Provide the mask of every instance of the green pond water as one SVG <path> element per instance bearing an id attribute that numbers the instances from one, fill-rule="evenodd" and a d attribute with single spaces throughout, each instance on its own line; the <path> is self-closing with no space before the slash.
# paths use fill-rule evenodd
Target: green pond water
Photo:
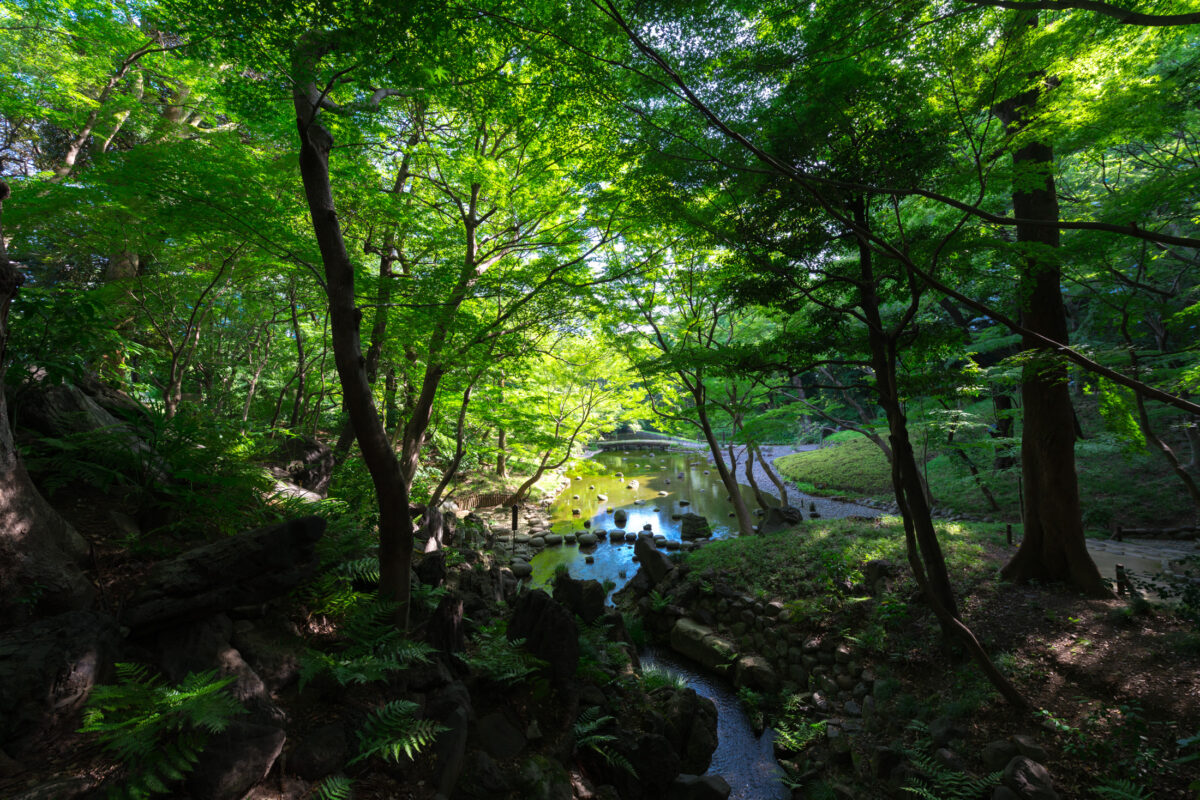
<path id="1" fill-rule="evenodd" d="M 605 532 L 597 546 L 583 548 L 572 543 L 544 549 L 531 560 L 535 587 L 551 582 L 559 565 L 566 565 L 573 578 L 611 580 L 620 588 L 635 574 L 637 565 L 632 562 L 634 547 L 632 542 L 613 543 L 606 534 L 619 527 L 634 535 L 649 524 L 653 533 L 679 542 L 681 521 L 671 518 L 690 512 L 706 516 L 715 539 L 738 533 L 728 493 L 704 453 L 697 451 L 671 452 L 632 450 L 600 453 L 581 463 L 580 469 L 568 473 L 571 483 L 550 506 L 551 529 L 554 533 Z M 749 508 L 758 507 L 750 487 L 738 486 Z M 628 515 L 623 526 L 618 526 L 614 518 L 622 510 Z M 777 499 L 767 496 L 770 505 L 778 505 Z M 585 563 L 590 554 L 595 563 Z"/>

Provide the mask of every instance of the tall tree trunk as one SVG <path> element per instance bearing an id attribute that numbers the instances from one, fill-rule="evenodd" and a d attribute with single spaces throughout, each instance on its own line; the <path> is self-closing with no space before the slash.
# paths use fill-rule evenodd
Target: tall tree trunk
<path id="1" fill-rule="evenodd" d="M 289 420 L 289 428 L 295 430 L 300 422 L 301 409 L 305 394 L 307 379 L 307 369 L 304 338 L 300 325 L 294 285 L 290 301 L 290 307 L 293 333 L 297 356 L 297 387 Z"/>
<path id="2" fill-rule="evenodd" d="M 1012 438 L 1013 428 L 1013 421 L 1012 412 L 1014 405 L 1012 396 L 1005 392 L 993 389 L 992 397 L 996 421 L 994 430 L 991 435 L 993 439 L 1007 440 Z M 993 469 L 997 471 L 1012 468 L 1015 464 L 1015 460 L 1012 454 L 1006 449 L 1002 449 L 997 452 L 993 464 Z M 999 446 L 1003 448 L 1009 447 L 1005 442 Z"/>
<path id="3" fill-rule="evenodd" d="M 25 278 L 8 259 L 3 230 L 0 224 L 0 577 L 0 630 L 22 623 L 32 614 L 46 614 L 89 606 L 94 596 L 93 588 L 78 566 L 90 553 L 86 541 L 50 507 L 29 478 L 15 445 L 9 424 L 4 387 L 5 356 L 9 336 L 8 317 L 11 304 Z M 8 184 L 0 179 L 0 215 L 10 192 Z"/>
<path id="4" fill-rule="evenodd" d="M 506 459 L 507 435 L 505 429 L 502 427 L 498 429 L 497 440 L 496 476 L 503 479 L 507 477 L 507 463 Z"/>
<path id="5" fill-rule="evenodd" d="M 1021 450 L 1025 507 L 1024 537 L 1016 554 L 1000 572 L 1004 578 L 1020 582 L 1031 580 L 1064 582 L 1090 596 L 1103 597 L 1112 595 L 1086 548 L 1074 456 L 1075 418 L 1068 386 L 1066 360 L 1027 335 L 1022 341 L 1023 349 L 1033 355 L 1023 368 L 1021 394 L 1024 417 Z M 1058 227 L 1019 223 L 1016 227 L 1018 245 L 1023 245 L 1018 291 L 1023 304 L 1021 319 L 1027 329 L 1067 344 L 1068 338 L 1067 318 L 1062 296 L 1058 252 L 1060 239 Z M 1053 152 L 1049 143 L 1034 140 L 1013 153 L 1014 184 L 1012 197 L 1015 218 L 1058 222 L 1059 210 L 1053 176 Z M 1043 91 L 1040 84 L 998 105 L 996 112 L 1011 135 L 1024 129 Z"/>
<path id="6" fill-rule="evenodd" d="M 396 623 L 407 628 L 414 532 L 409 486 L 376 409 L 361 352 L 358 314 L 355 306 L 354 271 L 343 238 L 333 198 L 328 160 L 333 141 L 331 133 L 318 122 L 320 93 L 311 76 L 326 50 L 313 38 L 306 37 L 297 45 L 293 73 L 297 77 L 293 97 L 300 149 L 299 166 L 315 234 L 322 258 L 330 307 L 331 335 L 337 369 L 342 386 L 344 400 L 365 463 L 372 479 L 380 513 L 379 522 L 380 595 L 397 603 Z"/>
<path id="7" fill-rule="evenodd" d="M 697 416 L 700 428 L 713 458 L 713 463 L 733 505 L 740 533 L 747 536 L 753 534 L 753 519 L 740 492 L 740 488 L 735 475 L 726 463 L 721 447 L 716 437 L 707 413 L 705 392 L 702 380 L 697 374 L 692 385 L 692 393 L 697 406 Z"/>

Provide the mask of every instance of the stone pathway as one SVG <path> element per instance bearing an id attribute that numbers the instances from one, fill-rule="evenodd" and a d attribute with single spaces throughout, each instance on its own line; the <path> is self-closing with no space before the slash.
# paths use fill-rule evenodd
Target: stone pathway
<path id="1" fill-rule="evenodd" d="M 1121 564 L 1128 570 L 1143 578 L 1148 578 L 1157 573 L 1171 570 L 1171 562 L 1182 560 L 1186 557 L 1200 554 L 1200 543 L 1175 540 L 1165 540 L 1143 539 L 1119 541 L 1108 539 L 1087 539 L 1087 546 L 1089 551 L 1104 577 L 1114 580 L 1116 564 Z"/>

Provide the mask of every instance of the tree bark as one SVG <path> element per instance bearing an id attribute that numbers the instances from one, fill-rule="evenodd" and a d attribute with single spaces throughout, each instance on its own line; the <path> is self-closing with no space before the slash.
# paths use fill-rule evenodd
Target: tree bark
<path id="1" fill-rule="evenodd" d="M 346 248 L 333 199 L 328 160 L 333 141 L 331 133 L 318 122 L 320 93 L 311 75 L 327 49 L 308 36 L 298 44 L 293 63 L 296 80 L 293 97 L 300 148 L 299 166 L 317 242 L 322 258 L 330 307 L 331 337 L 345 404 L 365 462 L 372 479 L 379 507 L 380 571 L 380 595 L 397 603 L 396 623 L 402 628 L 407 628 L 414 532 L 408 484 L 376 410 L 361 351 L 358 314 L 355 304 L 353 267 Z"/>
<path id="2" fill-rule="evenodd" d="M 89 554 L 88 544 L 42 497 L 30 479 L 16 449 L 9 423 L 4 387 L 5 358 L 9 332 L 8 317 L 11 304 L 25 278 L 8 259 L 3 229 L 0 224 L 0 577 L 0 629 L 23 623 L 31 616 L 89 607 L 94 597 L 94 589 L 78 566 Z M 8 184 L 0 179 L 0 215 L 10 192 Z"/>
<path id="3" fill-rule="evenodd" d="M 1075 418 L 1069 392 L 1066 360 L 1026 334 L 1021 343 L 1032 359 L 1023 367 L 1021 394 L 1024 417 L 1021 450 L 1025 506 L 1024 537 L 1017 552 L 1001 572 L 1004 578 L 1019 582 L 1031 580 L 1064 582 L 1090 596 L 1105 597 L 1112 595 L 1086 548 L 1074 456 Z M 1052 225 L 1017 224 L 1017 243 L 1024 246 L 1017 290 L 1023 303 L 1022 324 L 1027 330 L 1065 344 L 1069 341 L 1066 312 L 1061 293 L 1061 276 L 1057 253 L 1060 243 L 1059 229 Z M 1013 153 L 1014 184 L 1013 195 L 1014 214 L 1018 219 L 1058 221 L 1059 209 L 1053 176 L 1053 150 L 1047 142 L 1033 141 Z M 1039 85 L 997 106 L 996 112 L 1010 134 L 1018 134 L 1025 126 L 1043 91 Z"/>

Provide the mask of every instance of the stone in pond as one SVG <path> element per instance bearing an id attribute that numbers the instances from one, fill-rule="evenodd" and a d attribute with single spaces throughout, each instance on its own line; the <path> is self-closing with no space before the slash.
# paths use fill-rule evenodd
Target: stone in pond
<path id="1" fill-rule="evenodd" d="M 623 472 L 616 472 L 615 475 L 617 477 L 623 477 Z"/>
<path id="2" fill-rule="evenodd" d="M 628 517 L 627 513 L 623 508 L 614 513 L 613 522 L 619 527 L 624 527 Z"/>
<path id="3" fill-rule="evenodd" d="M 611 507 L 606 507 L 606 513 L 610 513 L 609 514 L 613 513 L 613 507 L 609 506 Z"/>
<path id="4" fill-rule="evenodd" d="M 674 551 L 680 550 L 682 545 L 680 541 L 674 540 L 668 540 L 664 543 L 667 550 Z"/>
<path id="5" fill-rule="evenodd" d="M 563 542 L 567 544 L 575 543 L 577 537 L 575 533 L 567 533 L 562 535 Z"/>
<path id="6" fill-rule="evenodd" d="M 582 523 L 585 529 L 590 529 L 591 527 L 591 520 L 586 520 Z"/>
<path id="7" fill-rule="evenodd" d="M 690 505 L 690 501 L 686 500 L 679 500 L 678 503 L 680 507 L 686 507 Z"/>
<path id="8" fill-rule="evenodd" d="M 636 542 L 638 538 L 637 533 L 631 532 L 627 532 L 624 537 L 627 542 Z"/>
<path id="9" fill-rule="evenodd" d="M 585 558 L 585 563 L 588 564 L 594 564 L 595 562 L 595 557 L 591 555 L 587 555 Z"/>
<path id="10" fill-rule="evenodd" d="M 665 497 L 668 496 L 668 492 L 664 491 L 659 491 L 657 496 L 661 497 Z"/>
<path id="11" fill-rule="evenodd" d="M 532 565 L 524 561 L 514 561 L 510 564 L 510 568 L 514 576 L 519 579 L 527 578 L 532 575 L 533 571 Z"/>
<path id="12" fill-rule="evenodd" d="M 644 504 L 645 501 L 641 499 L 635 499 L 634 502 L 635 505 L 640 505 Z"/>
<path id="13" fill-rule="evenodd" d="M 542 548 L 546 546 L 546 542 L 544 538 L 540 536 L 530 537 L 528 544 L 529 546 L 535 548 Z"/>
<path id="14" fill-rule="evenodd" d="M 595 534 L 584 532 L 577 535 L 577 541 L 582 546 L 592 546 L 597 544 L 598 538 Z"/>
<path id="15" fill-rule="evenodd" d="M 581 514 L 581 509 L 577 508 L 573 508 L 572 511 L 573 516 L 580 516 Z"/>
<path id="16" fill-rule="evenodd" d="M 643 530 L 646 531 L 651 531 L 653 528 L 652 524 L 648 523 L 643 526 Z"/>
<path id="17" fill-rule="evenodd" d="M 576 494 L 573 494 L 571 498 L 577 500 L 580 499 L 580 495 Z"/>
<path id="18" fill-rule="evenodd" d="M 703 473 L 705 475 L 709 475 L 710 473 L 710 471 L 708 470 L 704 470 Z"/>
<path id="19" fill-rule="evenodd" d="M 608 538 L 613 542 L 623 541 L 625 537 L 625 530 L 614 530 L 608 533 Z"/>
<path id="20" fill-rule="evenodd" d="M 608 497 L 607 495 L 603 494 L 597 494 L 597 499 L 602 502 L 607 501 Z M 608 510 L 611 511 L 611 509 Z"/>
<path id="21" fill-rule="evenodd" d="M 574 480 L 578 481 L 582 480 L 582 477 L 580 476 L 576 476 L 575 475 Z"/>
<path id="22" fill-rule="evenodd" d="M 555 534 L 550 534 L 544 537 L 544 542 L 546 546 L 557 546 L 562 544 L 563 540 L 562 536 Z"/>

